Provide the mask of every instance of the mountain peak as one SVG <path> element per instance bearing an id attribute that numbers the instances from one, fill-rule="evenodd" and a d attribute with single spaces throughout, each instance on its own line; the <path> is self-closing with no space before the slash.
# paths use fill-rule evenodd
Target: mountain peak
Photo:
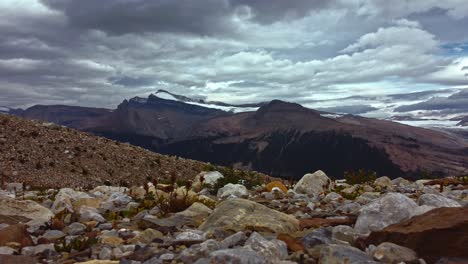
<path id="1" fill-rule="evenodd" d="M 294 103 L 278 100 L 273 100 L 268 103 L 262 106 L 258 109 L 258 112 L 270 112 L 275 111 L 273 112 L 282 111 L 306 111 L 311 110 L 299 105 L 301 104 Z"/>

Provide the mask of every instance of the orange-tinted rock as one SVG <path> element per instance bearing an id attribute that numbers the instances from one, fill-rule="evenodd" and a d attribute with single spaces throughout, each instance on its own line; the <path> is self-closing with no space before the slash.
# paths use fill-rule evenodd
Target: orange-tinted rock
<path id="1" fill-rule="evenodd" d="M 287 234 L 279 234 L 277 238 L 279 240 L 281 240 L 286 243 L 287 246 L 290 251 L 296 252 L 300 251 L 304 251 L 305 249 L 304 245 L 298 240 L 295 238 Z"/>
<path id="2" fill-rule="evenodd" d="M 277 188 L 281 190 L 282 192 L 287 193 L 288 189 L 282 182 L 278 181 L 273 181 L 266 185 L 266 188 L 268 192 L 270 192 L 275 188 Z"/>
<path id="3" fill-rule="evenodd" d="M 0 263 L 5 264 L 19 264 L 17 263 L 26 264 L 33 264 L 38 263 L 36 259 L 32 257 L 28 256 L 12 255 L 0 255 Z"/>
<path id="4" fill-rule="evenodd" d="M 34 244 L 29 234 L 26 229 L 26 225 L 19 224 L 15 225 L 9 226 L 0 230 L 0 246 L 4 246 L 8 243 L 10 242 L 14 242 L 18 243 L 23 247 L 27 246 L 31 246 Z"/>
<path id="5" fill-rule="evenodd" d="M 364 244 L 368 245 L 372 244 L 377 245 L 383 242 L 392 242 L 399 245 L 410 248 L 416 251 L 420 257 L 424 258 L 429 263 L 433 263 L 443 257 L 453 257 L 468 258 L 468 208 L 439 208 L 428 212 L 422 215 L 417 216 L 397 224 L 391 225 L 380 231 L 373 232 L 364 240 Z"/>
<path id="6" fill-rule="evenodd" d="M 356 219 L 351 218 L 343 219 L 335 219 L 315 218 L 312 218 L 308 219 L 300 219 L 299 222 L 301 229 L 314 228 L 331 226 L 344 225 L 351 225 L 355 223 Z"/>

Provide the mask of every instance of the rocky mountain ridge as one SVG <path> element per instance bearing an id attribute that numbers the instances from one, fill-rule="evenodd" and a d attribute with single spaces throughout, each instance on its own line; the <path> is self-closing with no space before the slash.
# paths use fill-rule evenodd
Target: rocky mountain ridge
<path id="1" fill-rule="evenodd" d="M 88 132 L 123 142 L 127 142 L 157 152 L 239 168 L 259 171 L 275 176 L 286 178 L 298 178 L 309 170 L 326 169 L 332 177 L 341 178 L 345 171 L 356 171 L 363 168 L 394 178 L 401 176 L 417 178 L 424 174 L 431 174 L 438 177 L 466 173 L 468 166 L 468 142 L 456 133 L 447 133 L 404 125 L 393 122 L 349 115 L 334 115 L 306 108 L 296 104 L 276 100 L 263 105 L 257 111 L 234 113 L 180 101 L 161 98 L 156 95 L 150 95 L 146 100 L 125 100 L 117 109 L 100 116 L 90 116 L 83 113 L 83 118 L 76 120 L 76 115 L 63 114 L 61 118 L 50 118 L 51 114 L 42 114 L 27 110 L 22 116 L 28 118 L 39 118 L 61 123 Z M 52 105 L 48 111 L 57 112 Z"/>

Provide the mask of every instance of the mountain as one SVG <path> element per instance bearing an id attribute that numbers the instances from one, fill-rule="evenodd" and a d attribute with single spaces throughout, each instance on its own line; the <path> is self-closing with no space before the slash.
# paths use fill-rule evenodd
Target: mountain
<path id="1" fill-rule="evenodd" d="M 468 126 L 468 116 L 464 116 L 466 117 L 461 118 L 460 122 L 456 125 L 460 126 L 466 126 L 464 127 Z"/>
<path id="2" fill-rule="evenodd" d="M 466 173 L 468 166 L 468 142 L 456 135 L 400 124 L 394 122 L 350 115 L 338 115 L 306 108 L 300 105 L 276 100 L 264 104 L 254 111 L 241 112 L 237 113 L 209 107 L 206 103 L 189 101 L 186 97 L 176 96 L 165 91 L 159 91 L 156 95 L 151 95 L 147 98 L 136 97 L 125 101 L 112 111 L 99 111 L 97 116 L 89 116 L 95 112 L 85 109 L 81 115 L 75 112 L 69 119 L 60 119 L 52 120 L 51 115 L 35 115 L 41 119 L 71 126 L 94 134 L 144 147 L 157 152 L 264 172 L 274 176 L 298 178 L 307 172 L 322 169 L 334 177 L 342 177 L 344 171 L 354 171 L 362 168 L 376 171 L 379 175 L 387 175 L 393 178 L 403 176 L 418 178 L 423 174 L 433 174 L 437 176 Z"/>
<path id="3" fill-rule="evenodd" d="M 29 120 L 9 115 L 0 114 L 0 175 L 2 181 L 23 182 L 30 186 L 49 187 L 84 187 L 101 185 L 107 181 L 115 185 L 125 183 L 131 185 L 140 185 L 146 182 L 148 177 L 157 177 L 161 180 L 168 180 L 173 173 L 179 179 L 186 179 L 191 178 L 201 172 L 208 164 L 196 161 L 162 155 L 134 146 L 80 132 L 76 130 L 38 121 Z M 55 115 L 41 115 L 41 117 L 52 117 Z"/>

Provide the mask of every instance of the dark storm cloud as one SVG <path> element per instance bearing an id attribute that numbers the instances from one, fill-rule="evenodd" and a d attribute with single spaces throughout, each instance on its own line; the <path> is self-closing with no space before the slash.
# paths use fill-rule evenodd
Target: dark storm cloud
<path id="1" fill-rule="evenodd" d="M 154 81 L 154 80 L 150 78 L 135 78 L 127 76 L 122 76 L 120 77 L 112 77 L 108 80 L 114 84 L 116 84 L 130 87 L 141 86 L 145 86 L 150 85 L 155 82 Z"/>
<path id="2" fill-rule="evenodd" d="M 111 34 L 120 34 L 144 32 L 182 32 L 202 34 L 211 34 L 215 32 L 219 33 L 231 26 L 226 18 L 231 15 L 231 9 L 228 2 L 224 0 L 199 0 L 195 1 L 189 0 L 166 0 L 150 1 L 146 0 L 116 1 L 74 0 L 43 0 L 44 3 L 53 8 L 61 11 L 65 13 L 71 26 L 86 29 L 99 29 Z"/>
<path id="3" fill-rule="evenodd" d="M 306 0 L 299 0 L 285 1 L 281 0 L 261 1 L 239 0 L 155 0 L 109 1 L 81 0 L 42 0 L 46 5 L 57 10 L 64 12 L 71 26 L 83 29 L 97 29 L 112 34 L 120 34 L 144 32 L 168 32 L 191 33 L 204 35 L 221 34 L 235 30 L 235 25 L 232 21 L 233 16 L 250 16 L 255 21 L 268 24 L 284 19 L 293 19 L 305 16 L 313 9 L 323 8 L 335 1 L 323 0 L 314 1 Z"/>
<path id="4" fill-rule="evenodd" d="M 437 13 L 447 30 L 457 31 L 446 38 L 463 43 L 462 24 L 467 17 L 448 17 L 447 10 L 454 10 L 456 0 L 448 0 L 441 4 L 420 0 L 399 2 L 390 4 L 385 0 L 362 0 L 358 1 L 336 0 L 272 0 L 268 1 L 224 0 L 1 0 L 0 5 L 0 76 L 1 102 L 10 106 L 64 102 L 89 106 L 113 107 L 126 97 L 143 96 L 160 88 L 190 96 L 202 96 L 212 100 L 240 103 L 256 102 L 279 98 L 291 101 L 317 103 L 318 107 L 333 107 L 344 103 L 336 98 L 359 94 L 367 98 L 364 102 L 352 97 L 343 105 L 359 105 L 347 111 L 364 111 L 362 106 L 375 106 L 377 101 L 422 100 L 432 95 L 426 94 L 381 96 L 406 90 L 397 88 L 408 85 L 407 92 L 414 90 L 413 84 L 437 83 L 444 87 L 465 82 L 466 61 L 452 63 L 457 57 L 442 57 L 439 46 L 447 44 L 436 23 L 428 22 L 432 5 L 436 5 L 443 12 Z M 395 80 L 395 85 L 390 81 L 381 89 L 378 83 L 387 79 Z M 408 15 L 416 12 L 421 16 L 413 20 Z M 441 70 L 439 75 L 426 76 Z M 360 88 L 360 84 L 366 84 L 366 89 Z M 453 69 L 443 71 L 452 64 Z"/>

